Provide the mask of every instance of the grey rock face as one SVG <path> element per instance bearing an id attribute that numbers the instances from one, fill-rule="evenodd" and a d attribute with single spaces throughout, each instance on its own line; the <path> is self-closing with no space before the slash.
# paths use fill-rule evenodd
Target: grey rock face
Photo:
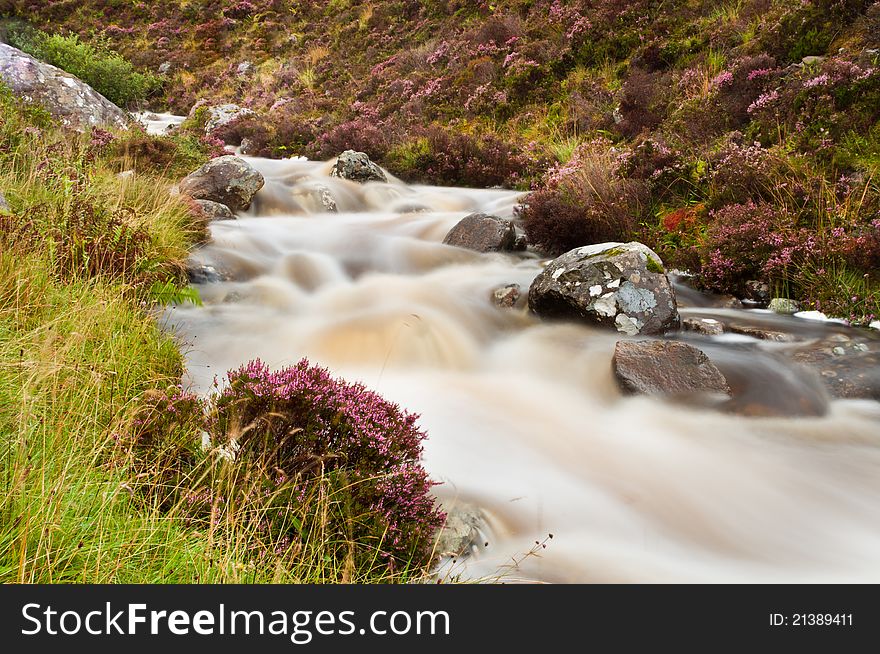
<path id="1" fill-rule="evenodd" d="M 75 77 L 51 65 L 40 62 L 21 51 L 6 44 L 0 43 L 0 78 L 14 93 L 27 101 L 39 104 L 64 125 L 73 129 L 84 131 L 94 126 L 128 127 L 130 119 L 127 113 L 89 86 Z"/>
<path id="2" fill-rule="evenodd" d="M 11 212 L 11 208 L 2 192 L 0 192 L 0 212 Z"/>
<path id="3" fill-rule="evenodd" d="M 541 318 L 572 319 L 590 324 L 612 328 L 629 335 L 646 334 L 659 334 L 679 327 L 680 321 L 674 291 L 658 255 L 641 243 L 633 242 L 627 244 L 607 243 L 577 248 L 551 261 L 532 283 L 529 292 L 529 308 Z"/>
<path id="4" fill-rule="evenodd" d="M 233 121 L 243 117 L 256 115 L 255 112 L 249 109 L 240 107 L 239 105 L 229 103 L 215 106 L 208 106 L 208 119 L 205 125 L 205 133 L 208 134 L 218 128 L 226 125 Z M 191 117 L 200 107 L 204 104 L 196 104 L 190 112 Z"/>
<path id="5" fill-rule="evenodd" d="M 179 185 L 180 193 L 196 200 L 208 200 L 226 205 L 232 211 L 244 210 L 249 207 L 254 196 L 264 185 L 264 177 L 241 158 L 228 155 L 210 161 L 186 177 Z"/>
<path id="6" fill-rule="evenodd" d="M 374 181 L 387 182 L 387 177 L 380 167 L 371 161 L 366 153 L 347 150 L 339 156 L 331 171 L 330 176 L 341 178 L 360 183 Z"/>
<path id="7" fill-rule="evenodd" d="M 196 200 L 194 201 L 208 221 L 221 220 L 231 220 L 235 219 L 235 215 L 231 211 L 228 206 L 211 200 Z"/>
<path id="8" fill-rule="evenodd" d="M 445 244 L 481 252 L 510 251 L 515 249 L 517 244 L 516 230 L 512 221 L 495 216 L 479 213 L 475 213 L 467 216 L 452 228 L 443 241 Z"/>
<path id="9" fill-rule="evenodd" d="M 711 393 L 730 395 L 731 391 L 726 378 L 701 350 L 685 343 L 672 341 L 618 341 L 612 361 L 613 372 L 622 390 L 627 394 L 666 395 L 678 396 Z"/>

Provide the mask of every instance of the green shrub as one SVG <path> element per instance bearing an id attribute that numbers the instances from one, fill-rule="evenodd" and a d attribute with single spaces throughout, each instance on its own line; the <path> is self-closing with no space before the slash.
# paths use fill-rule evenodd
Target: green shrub
<path id="1" fill-rule="evenodd" d="M 126 107 L 143 100 L 159 89 L 162 81 L 155 75 L 137 72 L 131 63 L 110 48 L 105 42 L 99 41 L 95 44 L 83 43 L 75 33 L 67 36 L 51 35 L 42 32 L 20 31 L 17 39 L 11 39 L 20 49 L 81 79 L 118 106 Z"/>

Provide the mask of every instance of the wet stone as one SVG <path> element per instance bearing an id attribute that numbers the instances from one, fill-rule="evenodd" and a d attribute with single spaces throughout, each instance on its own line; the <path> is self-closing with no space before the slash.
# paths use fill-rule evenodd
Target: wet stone
<path id="1" fill-rule="evenodd" d="M 799 363 L 817 372 L 831 395 L 839 398 L 880 400 L 880 343 L 873 343 L 862 342 L 849 345 L 830 347 L 826 345 L 812 346 L 794 353 L 791 357 Z"/>
<path id="2" fill-rule="evenodd" d="M 495 216 L 479 213 L 475 213 L 465 217 L 451 229 L 444 239 L 444 244 L 480 252 L 510 251 L 515 249 L 517 240 L 515 227 L 512 221 Z"/>
<path id="3" fill-rule="evenodd" d="M 340 178 L 359 183 L 364 183 L 372 181 L 387 182 L 387 177 L 380 167 L 371 161 L 366 153 L 347 150 L 338 157 L 332 168 L 330 176 Z"/>
<path id="4" fill-rule="evenodd" d="M 447 520 L 440 532 L 436 544 L 435 551 L 438 556 L 445 557 L 460 557 L 467 556 L 480 548 L 484 543 L 484 533 L 486 529 L 486 521 L 483 512 L 477 507 L 466 504 L 461 504 L 447 509 Z"/>
<path id="5" fill-rule="evenodd" d="M 607 243 L 577 248 L 551 261 L 532 283 L 529 292 L 529 306 L 532 312 L 544 319 L 567 319 L 613 329 L 631 336 L 642 334 L 661 334 L 680 327 L 680 319 L 674 290 L 660 259 L 649 247 L 637 242 L 625 243 Z"/>
<path id="6" fill-rule="evenodd" d="M 510 284 L 494 290 L 491 297 L 493 304 L 501 308 L 511 308 L 515 306 L 522 296 L 521 292 L 521 288 L 519 284 Z"/>
<path id="7" fill-rule="evenodd" d="M 249 208 L 254 196 L 264 186 L 264 179 L 262 175 L 241 158 L 229 155 L 211 160 L 182 180 L 179 186 L 180 193 L 195 200 L 208 200 L 225 205 L 233 212 Z"/>
<path id="8" fill-rule="evenodd" d="M 235 216 L 230 209 L 226 205 L 208 200 L 195 200 L 194 202 L 208 221 L 221 220 L 234 220 Z"/>
<path id="9" fill-rule="evenodd" d="M 686 396 L 710 393 L 725 395 L 730 395 L 730 388 L 725 377 L 704 352 L 688 344 L 675 341 L 644 341 L 620 341 L 616 344 L 612 364 L 614 374 L 623 392 L 630 394 Z"/>
<path id="10" fill-rule="evenodd" d="M 682 329 L 685 331 L 694 332 L 710 336 L 716 336 L 724 333 L 723 324 L 717 320 L 705 318 L 684 318 L 682 321 Z"/>
<path id="11" fill-rule="evenodd" d="M 760 307 L 766 307 L 770 301 L 771 298 L 769 285 L 763 282 L 751 280 L 745 283 L 744 295 L 743 300 Z"/>
<path id="12" fill-rule="evenodd" d="M 730 323 L 728 326 L 729 331 L 733 333 L 749 336 L 761 340 L 786 343 L 787 342 L 794 342 L 798 339 L 795 335 L 784 332 L 768 329 L 752 325 L 737 323 Z"/>

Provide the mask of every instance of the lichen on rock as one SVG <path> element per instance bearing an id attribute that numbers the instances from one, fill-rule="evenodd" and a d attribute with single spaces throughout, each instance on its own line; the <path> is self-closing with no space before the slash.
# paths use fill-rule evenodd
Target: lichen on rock
<path id="1" fill-rule="evenodd" d="M 625 243 L 606 243 L 577 248 L 553 260 L 533 282 L 529 292 L 529 306 L 534 313 L 544 318 L 575 319 L 586 323 L 612 328 L 627 335 L 658 334 L 678 328 L 680 321 L 674 291 L 660 259 L 650 248 L 638 242 Z"/>

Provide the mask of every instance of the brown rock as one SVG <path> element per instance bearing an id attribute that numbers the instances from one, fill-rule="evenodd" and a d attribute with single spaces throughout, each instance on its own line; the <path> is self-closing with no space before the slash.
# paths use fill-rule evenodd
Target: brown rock
<path id="1" fill-rule="evenodd" d="M 753 325 L 749 325 L 737 323 L 732 323 L 727 326 L 730 332 L 748 336 L 762 340 L 777 342 L 793 342 L 797 340 L 795 336 L 791 334 L 774 330 L 766 329 Z"/>
<path id="2" fill-rule="evenodd" d="M 626 393 L 631 394 L 683 396 L 710 393 L 730 395 L 731 391 L 725 377 L 701 350 L 682 342 L 641 340 L 643 341 L 618 341 L 612 361 L 613 372 L 622 390 Z"/>
<path id="3" fill-rule="evenodd" d="M 697 318 L 684 318 L 682 321 L 682 330 L 700 333 L 706 335 L 720 335 L 724 333 L 723 324 L 715 319 Z"/>
<path id="4" fill-rule="evenodd" d="M 445 244 L 481 252 L 510 251 L 515 250 L 517 246 L 517 235 L 512 221 L 495 216 L 479 213 L 468 215 L 452 228 L 443 241 Z"/>

